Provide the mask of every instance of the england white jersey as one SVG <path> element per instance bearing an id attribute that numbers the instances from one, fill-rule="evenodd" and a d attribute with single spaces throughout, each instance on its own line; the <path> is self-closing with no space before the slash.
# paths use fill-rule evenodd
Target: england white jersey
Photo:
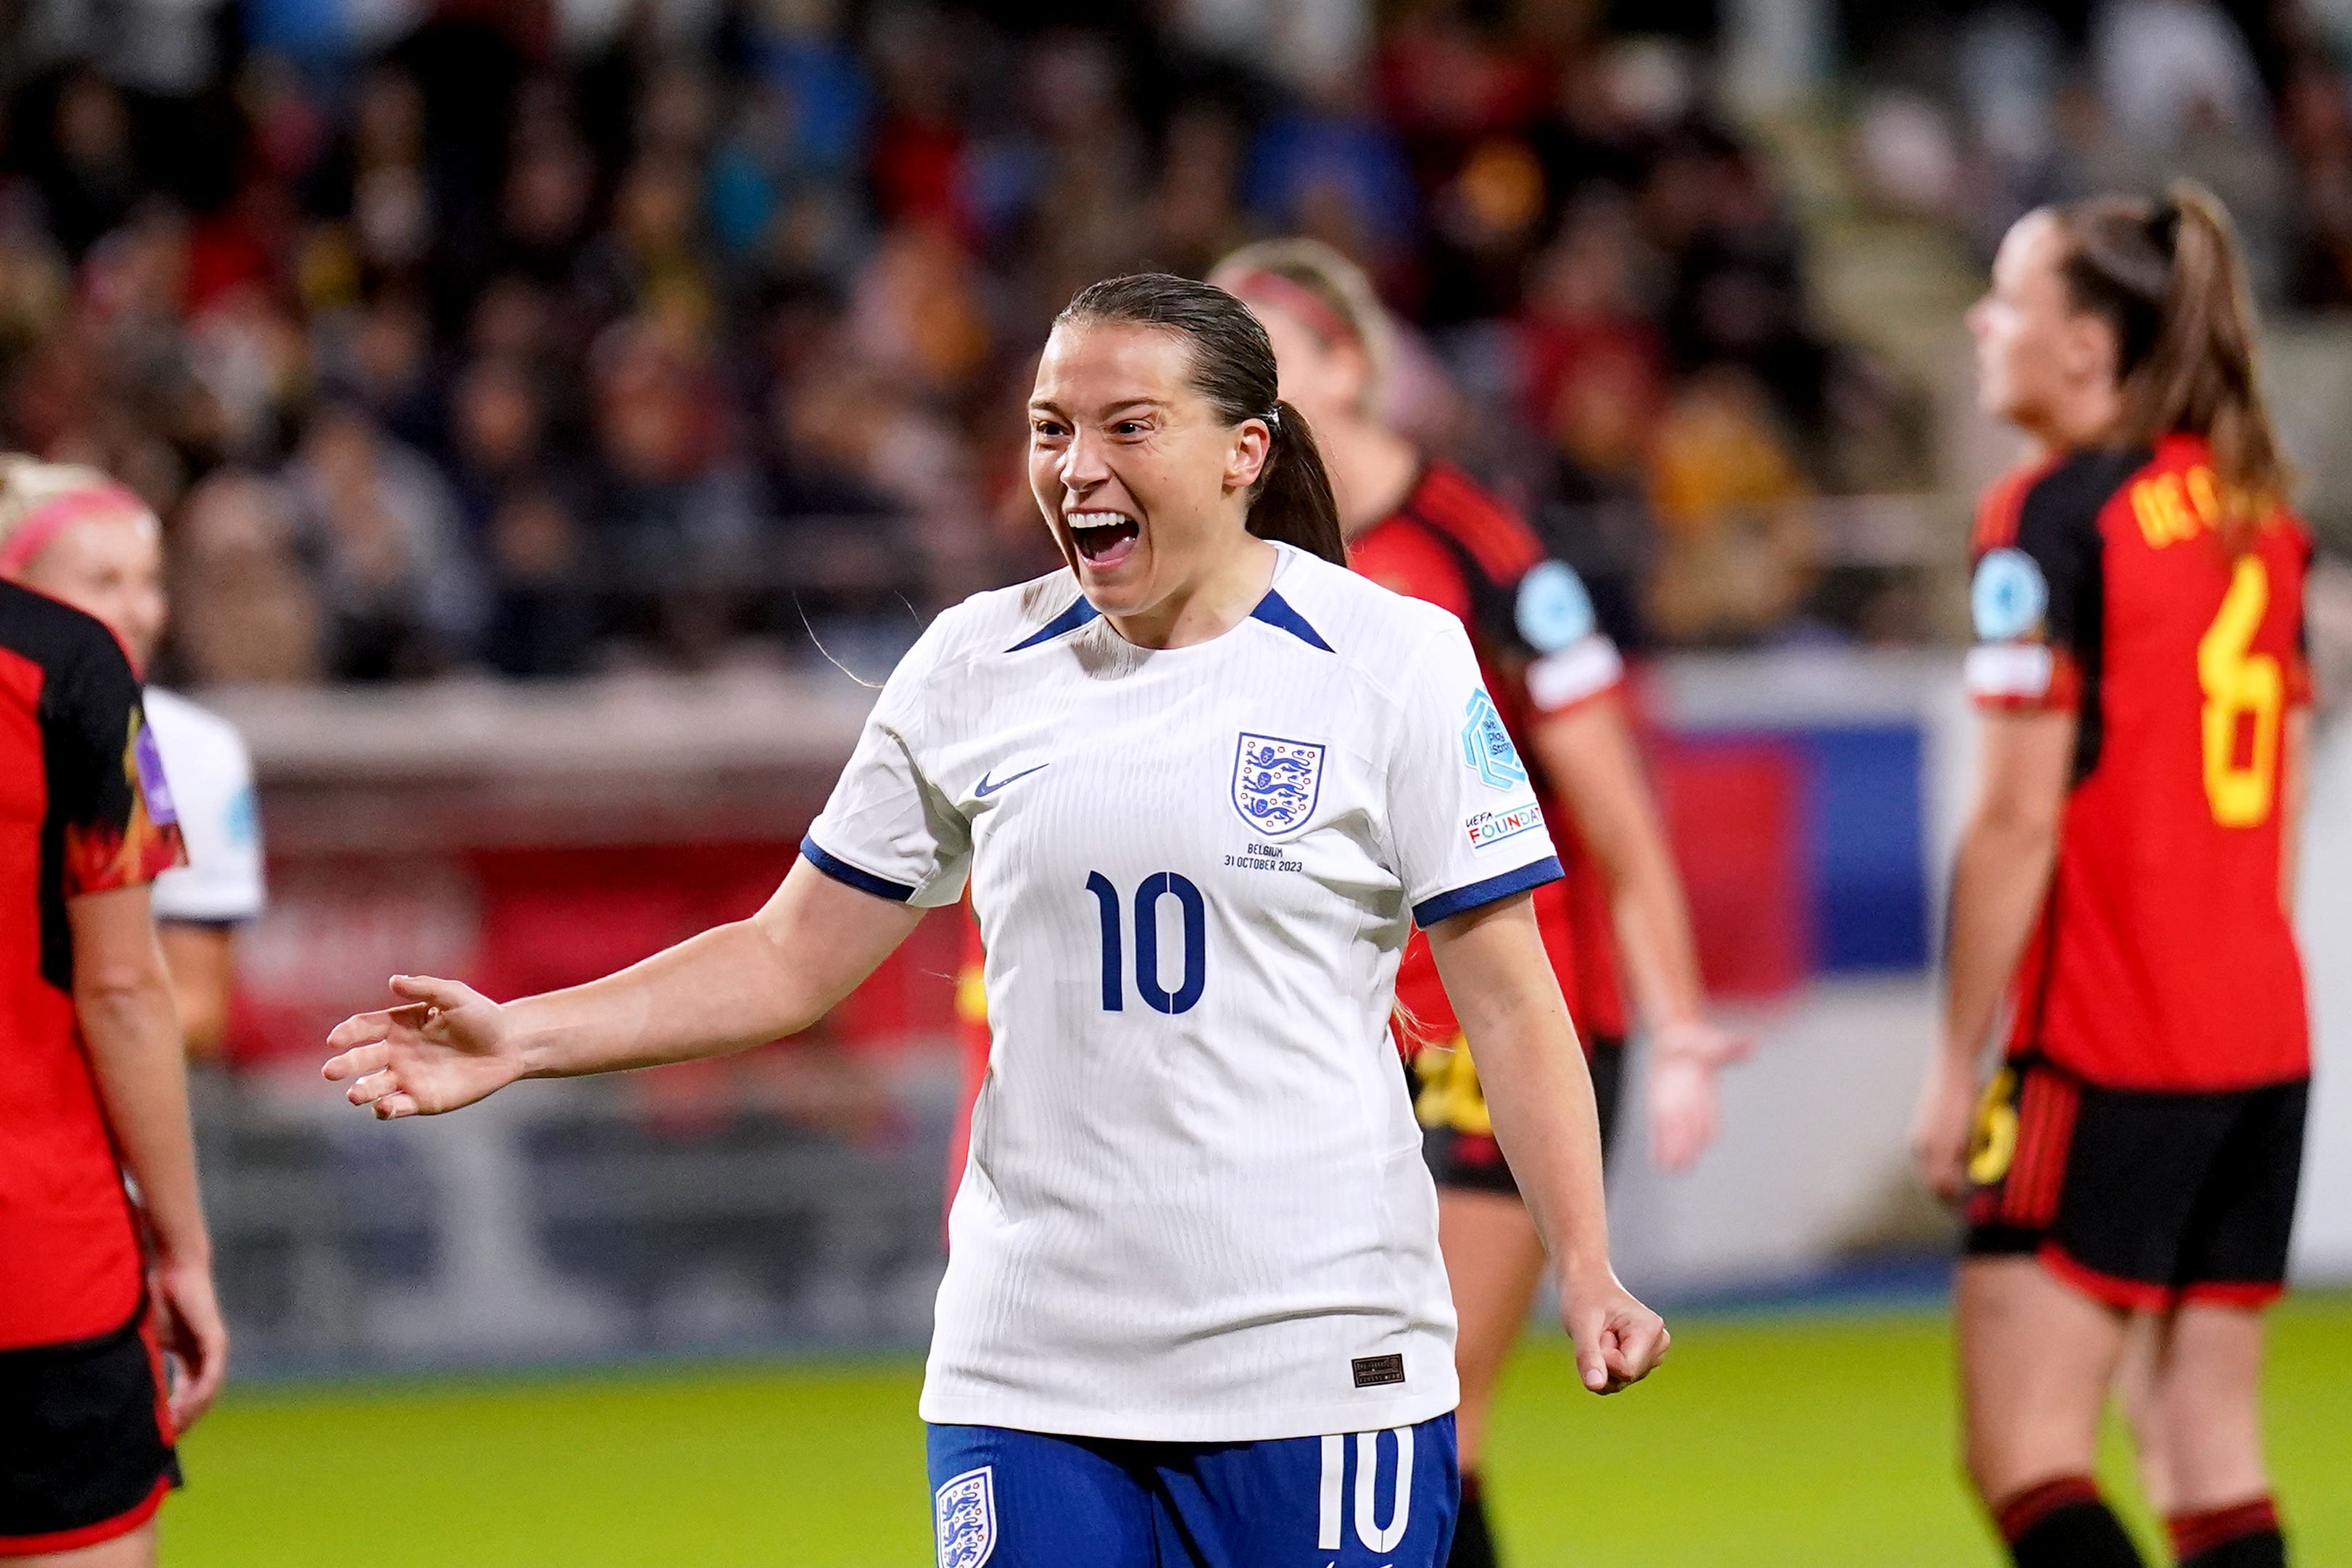
<path id="1" fill-rule="evenodd" d="M 1210 643 L 1160 651 L 1130 645 L 1086 601 L 1067 571 L 971 600 L 941 615 L 894 672 L 803 853 L 849 885 L 925 907 L 954 902 L 969 876 L 984 941 L 992 1049 L 958 1196 L 921 1409 L 925 1420 L 1124 1439 L 1245 1441 L 1403 1427 L 1454 1407 L 1454 1317 L 1438 1248 L 1435 1196 L 1389 1028 L 1394 973 L 1409 931 L 1560 875 L 1528 776 L 1496 714 L 1457 620 L 1286 546 L 1269 591 L 1248 618 Z"/>
<path id="2" fill-rule="evenodd" d="M 227 721 L 171 691 L 150 685 L 144 692 L 144 706 L 186 845 L 188 864 L 163 873 L 153 883 L 152 908 L 156 919 L 204 923 L 242 922 L 259 916 L 265 903 L 263 859 L 250 756 L 241 737 Z"/>

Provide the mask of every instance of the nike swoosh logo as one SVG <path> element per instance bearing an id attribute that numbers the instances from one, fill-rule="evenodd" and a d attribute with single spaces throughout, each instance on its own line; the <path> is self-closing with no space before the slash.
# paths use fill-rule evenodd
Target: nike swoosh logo
<path id="1" fill-rule="evenodd" d="M 992 780 L 984 772 L 982 779 L 974 786 L 974 795 L 979 798 L 986 798 L 1016 781 L 1051 766 L 1048 762 L 1000 779 Z"/>

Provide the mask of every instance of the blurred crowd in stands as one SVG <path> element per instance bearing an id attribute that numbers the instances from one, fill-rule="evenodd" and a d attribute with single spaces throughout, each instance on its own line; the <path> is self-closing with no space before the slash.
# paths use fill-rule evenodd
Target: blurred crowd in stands
<path id="1" fill-rule="evenodd" d="M 929 608 L 1054 563 L 1021 481 L 1022 407 L 1035 351 L 1057 307 L 1087 280 L 1147 266 L 1199 274 L 1249 237 L 1316 234 L 1365 263 L 1408 330 L 1390 400 L 1402 426 L 1501 486 L 1587 575 L 1618 633 L 1633 645 L 1927 635 L 1916 594 L 1843 588 L 1805 499 L 1932 489 L 1923 390 L 1822 325 L 1808 288 L 1805 235 L 1767 151 L 1713 106 L 1714 6 L 1652 6 L 1633 36 L 1597 5 L 1440 0 L 1376 8 L 1364 0 L 995 9 L 775 0 L 594 6 L 536 0 L 21 0 L 1 5 L 0 444 L 106 465 L 166 517 L 178 602 L 170 674 L 185 682 L 383 680 L 474 668 L 541 676 L 805 648 L 810 627 L 905 640 Z M 2254 44 L 2207 0 L 2122 0 L 2063 28 L 2043 6 L 1946 17 L 1932 82 L 1905 77 L 1906 35 L 1878 47 L 1895 67 L 1858 112 L 1859 165 L 1887 199 L 1934 210 L 1985 246 L 2032 202 L 2184 165 L 2224 193 L 2257 239 L 2273 298 L 2352 304 L 2352 110 L 2323 31 Z"/>
<path id="2" fill-rule="evenodd" d="M 2009 224 L 2034 205 L 2095 189 L 2149 190 L 2184 174 L 2220 194 L 2242 231 L 2259 301 L 2266 309 L 2352 308 L 2352 107 L 2343 66 L 2352 60 L 2352 7 L 2333 0 L 2239 3 L 2228 8 L 2211 0 L 2104 0 L 2096 5 L 1984 5 L 1934 33 L 1909 32 L 1885 16 L 1861 42 L 1883 41 L 1884 80 L 1853 121 L 1857 162 L 1892 202 L 1954 220 L 1987 255 Z"/>

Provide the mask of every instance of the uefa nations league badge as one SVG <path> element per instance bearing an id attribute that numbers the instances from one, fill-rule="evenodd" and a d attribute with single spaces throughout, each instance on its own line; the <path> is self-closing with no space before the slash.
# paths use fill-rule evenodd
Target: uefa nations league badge
<path id="1" fill-rule="evenodd" d="M 1239 735 L 1232 789 L 1232 801 L 1246 823 L 1261 833 L 1278 834 L 1292 831 L 1307 822 L 1318 799 L 1320 776 L 1326 747 L 1244 732 Z"/>
<path id="2" fill-rule="evenodd" d="M 1972 625 L 1979 641 L 2002 642 L 2024 637 L 2043 623 L 2049 609 L 2049 583 L 2032 556 L 2019 549 L 2003 547 L 1986 552 L 1977 568 L 1971 581 L 1970 601 Z"/>

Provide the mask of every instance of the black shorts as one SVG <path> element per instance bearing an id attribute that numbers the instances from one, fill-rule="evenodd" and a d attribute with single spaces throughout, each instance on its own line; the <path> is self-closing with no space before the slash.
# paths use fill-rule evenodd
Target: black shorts
<path id="1" fill-rule="evenodd" d="M 1482 1088 L 1467 1054 L 1457 1048 L 1424 1047 L 1406 1070 L 1418 1117 L 1423 1128 L 1423 1155 L 1440 1189 L 1480 1191 L 1517 1197 L 1519 1191 L 1492 1131 Z M 1587 1061 L 1594 1090 L 1604 1156 L 1610 1145 L 1620 1096 L 1625 1051 L 1622 1039 L 1595 1038 Z"/>
<path id="2" fill-rule="evenodd" d="M 163 1386 L 162 1363 L 143 1308 L 125 1327 L 93 1340 L 0 1352 L 0 1559 L 81 1549 L 129 1533 L 143 1525 L 181 1479 Z"/>
<path id="3" fill-rule="evenodd" d="M 2283 1291 L 2304 1147 L 2307 1080 L 2229 1092 L 2126 1092 L 2089 1083 L 2039 1058 L 2008 1063 L 1988 1090 L 1973 1148 L 1966 1252 L 1973 1256 L 2034 1254 L 2054 1273 L 2095 1299 L 2123 1310 L 2165 1311 L 2189 1301 L 2260 1307 Z"/>

